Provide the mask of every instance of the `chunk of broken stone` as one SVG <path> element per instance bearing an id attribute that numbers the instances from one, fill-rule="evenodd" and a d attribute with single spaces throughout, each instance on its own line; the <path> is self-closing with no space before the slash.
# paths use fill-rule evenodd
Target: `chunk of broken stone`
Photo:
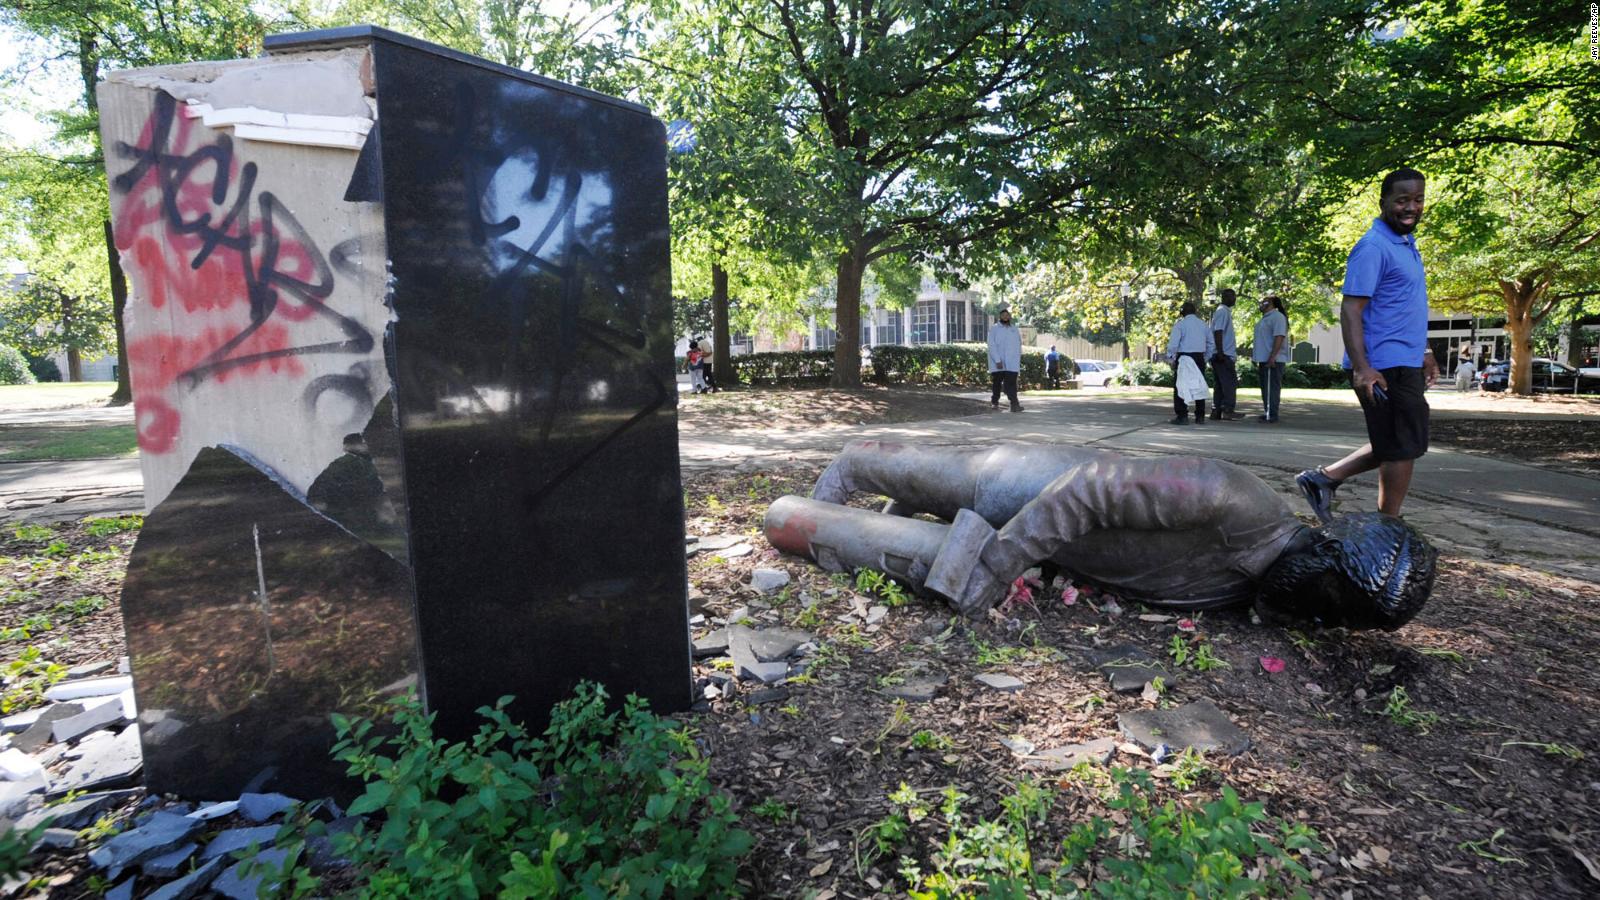
<path id="1" fill-rule="evenodd" d="M 226 862 L 222 857 L 207 862 L 182 878 L 168 883 L 150 894 L 145 900 L 187 900 L 196 896 L 208 886 L 215 887 L 214 881 Z"/>
<path id="2" fill-rule="evenodd" d="M 100 868 L 109 869 L 113 880 L 121 870 L 153 857 L 167 853 L 183 843 L 203 825 L 200 821 L 181 816 L 157 812 L 146 825 L 116 835 L 88 854 L 90 862 Z"/>
<path id="3" fill-rule="evenodd" d="M 202 854 L 202 859 L 210 859 L 230 854 L 245 849 L 254 844 L 262 848 L 270 846 L 274 842 L 279 826 L 269 825 L 255 827 L 227 829 L 217 834 L 206 846 Z"/>
<path id="4" fill-rule="evenodd" d="M 238 799 L 238 811 L 249 821 L 257 823 L 264 822 L 284 812 L 295 803 L 293 799 L 281 793 L 243 793 Z"/>
<path id="5" fill-rule="evenodd" d="M 52 784 L 51 793 L 63 793 L 73 790 L 85 790 L 96 787 L 114 785 L 129 780 L 141 770 L 142 762 L 138 725 L 130 725 L 112 739 L 95 741 L 90 749 L 62 776 Z"/>
<path id="6" fill-rule="evenodd" d="M 101 678 L 92 678 L 60 683 L 47 689 L 45 695 L 47 699 L 59 702 L 99 696 L 118 695 L 132 687 L 132 676 L 118 675 Z"/>
<path id="7" fill-rule="evenodd" d="M 205 821 L 224 817 L 233 814 L 239 807 L 239 800 L 234 800 L 205 805 L 188 814 L 189 817 Z"/>
<path id="8" fill-rule="evenodd" d="M 12 715 L 0 719 L 0 733 L 10 734 L 23 732 L 33 725 L 45 712 L 47 708 L 40 706 Z"/>
<path id="9" fill-rule="evenodd" d="M 127 707 L 133 696 L 130 689 L 117 697 L 107 698 L 93 698 L 82 713 L 55 721 L 52 726 L 52 737 L 55 742 L 72 741 L 90 732 L 107 727 L 122 724 L 128 720 Z"/>
<path id="10" fill-rule="evenodd" d="M 1029 763 L 1051 771 L 1058 771 L 1071 769 L 1084 762 L 1100 765 L 1107 765 L 1116 752 L 1118 741 L 1114 738 L 1106 737 L 1097 739 L 1084 743 L 1074 744 L 1035 752 L 1030 756 Z"/>
<path id="11" fill-rule="evenodd" d="M 693 658 L 700 659 L 724 655 L 728 649 L 728 640 L 726 628 L 720 628 L 712 631 L 704 636 L 693 641 Z"/>
<path id="12" fill-rule="evenodd" d="M 797 629 L 781 628 L 752 629 L 746 626 L 730 625 L 727 630 L 730 652 L 742 647 L 750 651 L 759 662 L 771 662 L 784 660 L 795 654 L 799 646 L 812 640 L 813 635 Z"/>
<path id="13" fill-rule="evenodd" d="M 53 726 L 55 722 L 78 715 L 86 710 L 81 703 L 58 703 L 47 708 L 37 717 L 33 723 L 12 739 L 12 746 L 27 753 L 35 753 L 53 740 Z"/>
<path id="14" fill-rule="evenodd" d="M 1115 647 L 1095 649 L 1090 652 L 1091 660 L 1108 679 L 1113 690 L 1119 693 L 1139 693 L 1148 682 L 1157 677 L 1170 679 L 1165 670 L 1153 656 L 1143 649 L 1133 645 L 1120 645 Z"/>
<path id="15" fill-rule="evenodd" d="M 752 573 L 750 587 L 758 593 L 765 595 L 776 593 L 790 583 L 790 575 L 785 571 L 779 569 L 765 568 L 757 568 Z"/>
<path id="16" fill-rule="evenodd" d="M 308 864 L 315 872 L 350 864 L 348 860 L 337 852 L 333 840 L 337 835 L 353 831 L 362 821 L 361 817 L 353 816 L 338 817 L 327 823 L 325 834 L 309 837 L 306 842 L 305 851 Z"/>
<path id="17" fill-rule="evenodd" d="M 198 848 L 198 844 L 190 841 L 167 853 L 147 859 L 142 863 L 141 872 L 150 877 L 164 879 L 174 878 L 182 871 L 185 864 Z"/>
<path id="18" fill-rule="evenodd" d="M 697 551 L 719 551 L 737 545 L 745 540 L 742 536 L 728 534 L 696 538 Z"/>
<path id="19" fill-rule="evenodd" d="M 84 795 L 79 798 L 29 813 L 18 820 L 15 827 L 19 830 L 26 831 L 48 822 L 51 826 L 72 829 L 80 829 L 88 826 L 97 820 L 103 812 L 120 805 L 138 794 L 138 790 L 117 790 Z"/>
<path id="20" fill-rule="evenodd" d="M 1009 693 L 1018 691 L 1025 687 L 1025 682 L 1013 676 L 1000 673 L 985 673 L 977 676 L 976 681 L 993 690 L 1005 693 Z"/>
<path id="21" fill-rule="evenodd" d="M 8 782 L 0 781 L 0 818 L 10 818 L 30 814 L 30 810 L 42 802 L 45 787 L 35 782 Z"/>
<path id="22" fill-rule="evenodd" d="M 66 671 L 65 680 L 69 681 L 86 678 L 108 672 L 116 665 L 115 661 L 107 660 L 103 661 L 84 664 L 71 667 Z"/>
<path id="23" fill-rule="evenodd" d="M 57 849 L 74 847 L 78 840 L 78 831 L 74 829 L 56 828 L 48 828 L 42 832 L 35 848 L 52 848 Z"/>
<path id="24" fill-rule="evenodd" d="M 244 863 L 240 862 L 228 868 L 210 884 L 210 889 L 231 900 L 255 900 L 260 895 L 264 876 L 260 874 L 245 877 L 242 873 Z M 287 855 L 287 851 L 280 849 L 266 849 L 256 856 L 256 862 L 279 866 Z M 218 858 L 212 863 L 220 863 L 223 858 Z"/>
<path id="25" fill-rule="evenodd" d="M 44 768 L 32 756 L 15 748 L 10 748 L 0 752 L 0 779 L 13 782 L 30 782 L 37 781 L 42 788 L 44 783 Z"/>
<path id="26" fill-rule="evenodd" d="M 1202 699 L 1171 709 L 1140 710 L 1118 714 L 1118 724 L 1123 734 L 1147 750 L 1153 750 L 1163 743 L 1177 752 L 1190 747 L 1203 752 L 1222 751 L 1229 755 L 1242 754 L 1250 745 L 1250 739 L 1210 699 Z"/>
<path id="27" fill-rule="evenodd" d="M 885 691 L 887 695 L 912 702 L 931 702 L 948 681 L 948 676 L 943 674 L 924 675 L 908 677 L 902 683 L 889 686 Z"/>
<path id="28" fill-rule="evenodd" d="M 784 700 L 790 697 L 790 689 L 783 686 L 765 688 L 752 691 L 747 698 L 747 702 L 752 705 L 760 705 Z"/>

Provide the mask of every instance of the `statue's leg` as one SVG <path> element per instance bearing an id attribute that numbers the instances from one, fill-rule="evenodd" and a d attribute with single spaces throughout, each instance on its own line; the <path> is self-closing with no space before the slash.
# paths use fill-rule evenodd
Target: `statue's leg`
<path id="1" fill-rule="evenodd" d="M 819 478 L 812 494 L 812 499 L 837 504 L 844 504 L 853 492 L 862 491 L 885 495 L 894 501 L 892 512 L 901 515 L 921 511 L 952 520 L 959 509 L 973 507 L 985 460 L 995 451 L 991 448 L 962 448 L 928 447 L 873 441 L 857 441 L 849 444 Z"/>

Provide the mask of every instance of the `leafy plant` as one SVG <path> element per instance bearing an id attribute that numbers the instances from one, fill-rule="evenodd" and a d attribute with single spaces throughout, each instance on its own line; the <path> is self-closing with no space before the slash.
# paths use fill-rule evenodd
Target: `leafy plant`
<path id="1" fill-rule="evenodd" d="M 1186 791 L 1196 787 L 1211 771 L 1205 761 L 1203 752 L 1191 747 L 1187 747 L 1172 763 L 1171 781 L 1178 789 Z"/>
<path id="2" fill-rule="evenodd" d="M 878 597 L 889 607 L 896 608 L 906 605 L 911 599 L 902 586 L 891 577 L 877 570 L 863 568 L 856 571 L 855 586 L 857 591 Z"/>
<path id="3" fill-rule="evenodd" d="M 1169 640 L 1168 653 L 1173 660 L 1175 666 L 1182 667 L 1186 665 L 1191 655 L 1189 644 L 1180 634 L 1173 634 Z"/>
<path id="4" fill-rule="evenodd" d="M 1231 668 L 1231 664 L 1224 660 L 1214 656 L 1210 644 L 1201 642 L 1196 649 L 1191 665 L 1197 671 L 1203 672 L 1219 668 Z"/>
<path id="5" fill-rule="evenodd" d="M 954 742 L 949 738 L 932 731 L 924 729 L 912 734 L 909 742 L 911 747 L 918 750 L 947 751 L 954 748 Z"/>
<path id="6" fill-rule="evenodd" d="M 1526 867 L 1527 863 L 1520 858 L 1500 852 L 1496 845 L 1500 839 L 1506 834 L 1506 829 L 1500 827 L 1488 838 L 1475 841 L 1464 841 L 1457 845 L 1458 849 L 1467 850 L 1478 856 L 1501 864 L 1510 863 Z"/>
<path id="7" fill-rule="evenodd" d="M 3 670 L 7 687 L 4 694 L 0 699 L 0 712 L 8 714 L 32 707 L 44 701 L 44 691 L 66 676 L 66 667 L 43 659 L 41 650 L 35 646 L 30 646 L 16 659 L 5 665 Z"/>
<path id="8" fill-rule="evenodd" d="M 1425 734 L 1440 721 L 1439 714 L 1415 709 L 1405 687 L 1396 686 L 1391 690 L 1382 713 L 1396 724 L 1415 729 Z"/>
<path id="9" fill-rule="evenodd" d="M 774 798 L 770 798 L 751 808 L 752 815 L 767 819 L 777 824 L 785 824 L 793 821 L 797 816 L 797 811 L 787 804 Z"/>
<path id="10" fill-rule="evenodd" d="M 651 714 L 642 700 L 629 696 L 620 712 L 607 712 L 604 688 L 584 682 L 572 698 L 556 705 L 544 735 L 536 739 L 504 713 L 511 697 L 478 711 L 486 721 L 469 741 L 450 743 L 434 736 L 433 720 L 411 696 L 395 705 L 392 736 L 381 735 L 373 721 L 333 717 L 340 739 L 333 754 L 366 783 L 365 792 L 350 805 L 350 814 L 375 814 L 376 821 L 332 838 L 336 851 L 351 861 L 357 874 L 349 897 L 458 897 L 490 894 L 508 898 L 588 896 L 734 896 L 738 861 L 753 846 L 750 834 L 736 828 L 729 798 L 712 790 L 706 764 L 689 732 Z M 294 884 L 295 893 L 327 893 L 301 862 L 305 836 L 285 827 L 279 845 L 290 851 L 281 866 L 260 865 L 269 881 Z M 305 832 L 322 833 L 315 822 Z"/>
<path id="11" fill-rule="evenodd" d="M 106 599 L 101 597 L 84 596 L 68 601 L 61 601 L 54 606 L 54 611 L 70 619 L 82 618 L 103 610 L 107 605 Z"/>
<path id="12" fill-rule="evenodd" d="M 1112 769 L 1107 777 L 1115 794 L 1108 802 L 1116 823 L 1098 816 L 1074 828 L 1060 846 L 1060 864 L 1047 864 L 1035 857 L 1033 828 L 1047 816 L 1055 800 L 1053 792 L 1030 781 L 1019 782 L 1001 803 L 1004 814 L 997 819 L 966 822 L 959 793 L 947 792 L 941 811 L 948 834 L 929 860 L 929 872 L 910 859 L 903 859 L 900 871 L 914 900 L 953 900 L 957 898 L 1094 897 L 1113 898 L 1282 896 L 1300 894 L 1312 875 L 1295 857 L 1297 853 L 1322 851 L 1315 832 L 1304 825 L 1279 822 L 1269 817 L 1261 803 L 1244 804 L 1230 787 L 1224 787 L 1220 799 L 1200 805 L 1156 804 L 1152 799 L 1153 783 L 1147 771 Z M 1087 885 L 1083 879 L 1098 874 L 1105 876 Z"/>
<path id="13" fill-rule="evenodd" d="M 21 524 L 13 528 L 13 538 L 20 543 L 37 544 L 47 543 L 55 537 L 55 531 L 47 526 L 32 524 Z"/>
<path id="14" fill-rule="evenodd" d="M 1513 746 L 1527 746 L 1539 749 L 1548 755 L 1560 756 L 1573 760 L 1581 760 L 1586 756 L 1580 749 L 1571 745 L 1552 742 L 1517 741 L 1507 741 L 1502 743 L 1500 747 Z"/>
<path id="15" fill-rule="evenodd" d="M 139 530 L 142 526 L 144 521 L 143 516 L 133 515 L 124 517 L 88 519 L 85 523 L 85 530 L 90 536 L 99 538 L 114 534 Z"/>

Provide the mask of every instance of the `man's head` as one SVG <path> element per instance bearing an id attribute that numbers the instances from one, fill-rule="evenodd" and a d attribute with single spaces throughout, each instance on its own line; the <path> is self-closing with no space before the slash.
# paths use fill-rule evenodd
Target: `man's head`
<path id="1" fill-rule="evenodd" d="M 1002 306 L 999 310 L 997 314 L 998 321 L 1003 324 L 1010 324 L 1011 320 L 1011 312 L 1007 306 Z"/>
<path id="2" fill-rule="evenodd" d="M 1195 304 L 1191 302 L 1186 302 L 1181 305 L 1180 314 L 1182 316 L 1187 316 L 1195 314 L 1197 310 L 1197 308 Z"/>
<path id="3" fill-rule="evenodd" d="M 1395 630 L 1413 618 L 1426 603 L 1434 581 L 1437 552 L 1416 530 L 1400 519 L 1375 512 L 1339 517 L 1325 527 L 1310 529 L 1309 540 L 1288 549 L 1265 574 L 1258 602 L 1269 610 L 1295 618 L 1315 620 L 1326 626 Z"/>
<path id="4" fill-rule="evenodd" d="M 1413 232 L 1421 218 L 1424 206 L 1425 178 L 1420 172 L 1409 168 L 1400 168 L 1387 175 L 1383 180 L 1380 192 L 1380 217 L 1396 234 L 1405 235 Z"/>
<path id="5" fill-rule="evenodd" d="M 1219 293 L 1219 298 L 1222 305 L 1230 308 L 1235 305 L 1237 296 L 1233 289 L 1224 288 Z"/>

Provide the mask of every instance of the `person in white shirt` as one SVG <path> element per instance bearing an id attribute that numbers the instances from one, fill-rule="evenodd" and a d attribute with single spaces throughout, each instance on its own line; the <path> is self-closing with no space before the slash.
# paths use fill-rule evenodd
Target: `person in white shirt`
<path id="1" fill-rule="evenodd" d="M 1472 356 L 1470 345 L 1463 345 L 1456 374 L 1456 386 L 1458 391 L 1467 391 L 1471 390 L 1476 369 Z"/>
<path id="2" fill-rule="evenodd" d="M 1181 308 L 1179 320 L 1174 324 L 1167 349 L 1167 358 L 1176 371 L 1184 357 L 1190 358 L 1203 376 L 1206 358 L 1214 352 L 1214 341 L 1210 329 L 1196 314 L 1196 305 L 1187 301 Z M 1188 424 L 1188 405 L 1174 385 L 1174 406 L 1175 416 L 1170 424 Z M 1195 425 L 1203 424 L 1205 416 L 1205 399 L 1197 399 L 1195 403 Z"/>
<path id="3" fill-rule="evenodd" d="M 1210 324 L 1215 350 L 1210 360 L 1215 376 L 1215 387 L 1213 408 L 1210 418 L 1218 420 L 1232 420 L 1242 418 L 1235 413 L 1237 388 L 1236 341 L 1233 320 L 1233 308 L 1236 302 L 1236 292 L 1232 289 L 1222 289 L 1219 293 L 1220 304 L 1213 313 Z"/>
<path id="4" fill-rule="evenodd" d="M 1003 389 L 1009 401 L 1011 412 L 1019 412 L 1023 409 L 1018 400 L 1018 376 L 1021 366 L 1021 337 L 1019 329 L 1013 324 L 1009 307 L 1002 306 L 998 313 L 996 322 L 992 324 L 988 333 L 988 359 L 992 390 L 991 407 L 997 410 L 1000 395 Z"/>
<path id="5" fill-rule="evenodd" d="M 1265 423 L 1277 423 L 1283 370 L 1290 357 L 1287 342 L 1288 326 L 1280 297 L 1269 296 L 1262 299 L 1260 306 L 1262 316 L 1255 327 L 1252 348 L 1252 359 L 1258 370 L 1264 410 L 1258 420 Z"/>

